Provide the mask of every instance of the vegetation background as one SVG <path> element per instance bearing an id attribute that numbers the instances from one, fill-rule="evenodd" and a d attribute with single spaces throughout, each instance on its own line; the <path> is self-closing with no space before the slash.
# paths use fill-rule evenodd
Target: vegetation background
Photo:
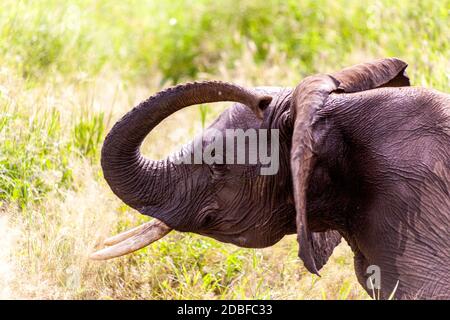
<path id="1" fill-rule="evenodd" d="M 369 299 L 354 277 L 352 252 L 344 242 L 338 247 L 319 277 L 309 274 L 297 257 L 297 244 L 294 236 L 287 237 L 273 247 L 261 250 L 243 249 L 191 234 L 173 233 L 154 244 L 133 254 L 107 262 L 90 262 L 87 257 L 104 238 L 148 220 L 126 206 L 114 196 L 104 181 L 99 164 L 99 150 L 105 134 L 115 121 L 138 102 L 166 86 L 196 79 L 217 79 L 235 82 L 246 86 L 261 85 L 295 86 L 304 76 L 320 72 L 328 72 L 375 58 L 394 56 L 402 58 L 410 64 L 408 71 L 413 84 L 448 91 L 450 79 L 450 1 L 387 0 L 377 1 L 292 0 L 196 1 L 165 1 L 47 0 L 37 1 L 1 0 L 0 8 L 0 298 L 151 299 L 255 298 L 260 299 Z M 190 139 L 230 104 L 191 106 L 166 120 L 146 140 L 143 150 L 148 157 L 161 158 Z"/>

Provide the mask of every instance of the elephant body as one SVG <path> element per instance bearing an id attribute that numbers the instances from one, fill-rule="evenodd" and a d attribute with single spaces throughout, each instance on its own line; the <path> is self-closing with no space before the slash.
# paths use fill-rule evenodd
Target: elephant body
<path id="1" fill-rule="evenodd" d="M 128 204 L 143 214 L 154 217 L 169 230 L 193 232 L 244 247 L 267 247 L 279 241 L 284 235 L 297 233 L 300 257 L 309 271 L 317 274 L 343 236 L 354 252 L 356 277 L 367 292 L 385 298 L 392 296 L 401 299 L 450 299 L 450 96 L 431 89 L 409 87 L 409 80 L 404 72 L 407 65 L 398 59 L 383 59 L 348 68 L 330 75 L 319 75 L 306 78 L 295 88 L 261 87 L 248 90 L 234 85 L 212 82 L 183 85 L 157 94 L 131 111 L 115 125 L 107 137 L 102 152 L 102 165 L 105 177 L 114 192 Z M 279 169 L 275 175 L 258 175 L 261 164 L 175 164 L 174 158 L 191 156 L 196 145 L 209 146 L 212 140 L 208 130 L 223 132 L 230 128 L 278 130 L 279 134 Z M 141 142 L 158 123 L 175 111 L 189 105 L 216 101 L 238 101 L 223 112 L 207 131 L 179 152 L 162 161 L 150 161 L 138 153 Z M 96 258 L 114 257 L 139 248 L 133 245 L 132 250 L 111 253 L 115 247 L 105 249 Z M 373 290 L 368 281 L 372 267 L 379 269 L 379 284 Z M 159 238 L 151 236 L 146 244 Z"/>
<path id="2" fill-rule="evenodd" d="M 450 239 L 449 235 L 450 203 L 450 145 L 449 96 L 435 91 L 421 88 L 403 87 L 399 88 L 383 88 L 354 93 L 330 95 L 323 109 L 323 117 L 317 126 L 326 129 L 326 137 L 318 148 L 318 161 L 313 172 L 308 193 L 308 218 L 311 231 L 338 230 L 350 245 L 355 255 L 355 268 L 359 282 L 371 293 L 367 286 L 367 268 L 371 265 L 379 266 L 381 273 L 381 297 L 386 298 L 395 290 L 395 298 L 450 298 Z"/>
<path id="3" fill-rule="evenodd" d="M 331 94 L 321 112 L 324 116 L 315 126 L 326 131 L 325 137 L 318 147 L 318 160 L 312 172 L 307 193 L 308 220 L 310 229 L 318 236 L 328 230 L 327 243 L 330 247 L 322 259 L 321 267 L 325 263 L 334 248 L 340 242 L 340 238 L 329 230 L 334 230 L 344 237 L 353 250 L 358 280 L 371 296 L 374 292 L 367 287 L 368 267 L 374 265 L 381 269 L 381 283 L 380 298 L 387 298 L 393 293 L 396 298 L 416 299 L 425 298 L 448 298 L 450 293 L 450 249 L 449 224 L 450 202 L 450 106 L 449 96 L 433 90 L 413 87 L 394 88 L 381 88 L 361 92 Z M 225 128 L 258 128 L 262 126 L 252 111 L 244 105 L 237 103 L 224 112 L 213 126 L 221 130 Z M 273 99 L 266 118 L 274 118 L 282 110 L 289 110 L 293 88 L 254 88 L 262 93 L 272 95 Z M 292 199 L 284 199 L 289 204 L 279 215 L 287 220 L 272 222 L 279 225 L 291 223 L 290 233 L 295 233 L 295 207 Z M 281 194 L 290 189 L 291 182 L 288 177 L 286 185 L 271 188 L 261 197 L 266 198 L 275 192 Z M 258 203 L 255 199 L 242 199 L 232 196 L 237 202 Z M 279 125 L 288 132 L 293 131 L 286 122 Z M 281 167 L 290 170 L 285 162 Z M 256 176 L 249 184 L 256 184 Z"/>

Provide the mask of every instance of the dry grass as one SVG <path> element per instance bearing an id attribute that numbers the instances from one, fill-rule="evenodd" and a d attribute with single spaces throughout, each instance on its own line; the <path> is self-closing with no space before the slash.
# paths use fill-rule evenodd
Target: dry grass
<path id="1" fill-rule="evenodd" d="M 229 80 L 246 86 L 261 85 L 295 86 L 305 75 L 317 72 L 329 72 L 362 61 L 385 56 L 399 56 L 410 63 L 409 74 L 414 84 L 449 90 L 449 48 L 448 1 L 365 1 L 343 5 L 336 1 L 256 0 L 239 1 L 239 10 L 225 2 L 206 0 L 191 2 L 134 1 L 130 4 L 101 0 L 94 1 L 74 0 L 69 2 L 4 0 L 0 2 L 0 244 L 0 298 L 87 299 L 235 299 L 365 299 L 370 298 L 357 282 L 353 269 L 352 253 L 344 242 L 337 248 L 319 277 L 309 274 L 298 258 L 295 236 L 286 237 L 273 247 L 260 250 L 243 249 L 191 234 L 172 233 L 156 243 L 131 255 L 106 262 L 88 261 L 88 255 L 106 237 L 141 223 L 147 219 L 128 208 L 114 196 L 102 178 L 99 162 L 99 149 L 107 129 L 131 107 L 151 94 L 175 82 L 206 79 Z M 144 154 L 153 158 L 162 158 L 190 139 L 230 104 L 189 107 L 168 118 L 149 135 L 143 147 Z M 150 20 L 147 12 L 159 12 Z"/>

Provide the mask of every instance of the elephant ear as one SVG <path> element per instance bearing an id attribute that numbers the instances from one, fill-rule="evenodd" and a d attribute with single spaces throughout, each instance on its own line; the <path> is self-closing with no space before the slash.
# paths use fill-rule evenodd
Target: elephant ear
<path id="1" fill-rule="evenodd" d="M 368 90 L 380 87 L 391 87 L 410 86 L 410 81 L 405 70 L 409 64 L 397 58 L 386 58 L 366 63 L 358 64 L 344 69 L 330 75 L 340 83 L 336 92 L 344 92 L 348 93 Z"/>
<path id="2" fill-rule="evenodd" d="M 312 273 L 318 274 L 318 270 L 324 265 L 333 251 L 334 247 L 338 245 L 341 237 L 336 231 L 330 231 L 318 233 L 311 232 L 308 228 L 306 195 L 310 176 L 316 161 L 316 149 L 319 142 L 324 139 L 324 132 L 315 129 L 315 125 L 319 119 L 319 113 L 330 93 L 363 91 L 385 86 L 409 86 L 409 80 L 405 72 L 407 64 L 399 59 L 391 58 L 379 60 L 369 63 L 359 64 L 330 75 L 318 75 L 305 78 L 295 89 L 292 96 L 291 113 L 294 117 L 294 126 L 292 139 L 291 164 L 296 212 L 297 237 L 299 244 L 299 256 L 303 261 L 306 268 Z"/>
<path id="3" fill-rule="evenodd" d="M 307 219 L 307 208 L 306 195 L 310 174 L 314 166 L 316 159 L 314 151 L 317 141 L 321 139 L 320 132 L 314 130 L 314 125 L 319 117 L 318 112 L 331 92 L 338 89 L 339 83 L 336 79 L 326 75 L 316 75 L 304 79 L 295 89 L 293 93 L 291 105 L 291 114 L 295 116 L 292 140 L 291 159 L 291 171 L 293 180 L 294 198 L 296 213 L 297 239 L 299 244 L 299 256 L 303 261 L 306 268 L 312 273 L 318 274 L 318 270 L 326 263 L 334 248 L 340 242 L 340 237 L 335 232 L 329 237 L 330 231 L 323 233 L 311 233 L 308 228 Z"/>

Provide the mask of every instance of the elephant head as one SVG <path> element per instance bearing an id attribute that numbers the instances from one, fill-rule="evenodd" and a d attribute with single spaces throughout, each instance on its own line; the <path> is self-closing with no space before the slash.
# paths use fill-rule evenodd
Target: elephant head
<path id="1" fill-rule="evenodd" d="M 292 89 L 274 88 L 260 88 L 249 90 L 233 84 L 208 81 L 177 86 L 159 93 L 139 105 L 117 122 L 106 137 L 102 151 L 102 165 L 104 176 L 114 193 L 130 206 L 142 213 L 156 218 L 147 224 L 106 240 L 105 244 L 111 246 L 92 255 L 95 260 L 116 257 L 138 249 L 160 238 L 173 229 L 184 232 L 193 232 L 244 247 L 260 248 L 273 245 L 285 235 L 297 232 L 290 165 L 290 155 L 293 120 L 291 116 L 291 103 Z M 139 152 L 140 145 L 148 133 L 167 116 L 186 106 L 215 101 L 234 101 L 239 102 L 221 114 L 217 120 L 199 137 L 176 153 L 159 162 L 146 159 Z M 250 165 L 248 153 L 244 164 L 230 163 L 220 160 L 209 164 L 195 161 L 195 149 L 199 146 L 205 151 L 217 137 L 217 133 L 223 133 L 224 141 L 228 129 L 239 129 L 247 133 L 249 129 L 264 130 L 271 137 L 270 131 L 278 131 L 278 141 L 269 141 L 268 152 L 276 147 L 279 154 L 278 172 L 272 175 L 260 175 L 262 165 L 259 161 Z M 340 235 L 334 231 L 312 234 L 317 241 L 317 258 L 319 267 L 325 263 L 334 248 L 340 241 Z M 179 158 L 188 159 L 190 163 L 179 163 Z M 249 148 L 250 139 L 244 139 L 244 144 Z M 215 154 L 216 159 L 228 156 Z"/>
<path id="2" fill-rule="evenodd" d="M 105 178 L 114 193 L 127 204 L 141 213 L 156 218 L 149 223 L 106 240 L 107 247 L 93 254 L 93 259 L 108 259 L 134 251 L 161 238 L 173 229 L 182 232 L 192 232 L 244 247 L 262 248 L 272 245 L 288 234 L 297 233 L 300 257 L 309 271 L 317 274 L 344 235 L 355 253 L 355 264 L 361 284 L 365 284 L 364 268 L 373 262 L 383 264 L 380 252 L 371 253 L 376 245 L 367 239 L 363 232 L 374 232 L 371 227 L 381 223 L 371 220 L 371 212 L 380 208 L 383 183 L 377 180 L 392 168 L 377 158 L 379 150 L 372 150 L 387 138 L 380 133 L 384 125 L 391 129 L 392 125 L 383 113 L 395 114 L 396 103 L 400 112 L 408 112 L 411 99 L 426 94 L 408 90 L 399 93 L 400 88 L 380 88 L 409 86 L 409 80 L 405 73 L 406 63 L 392 57 L 354 66 L 329 75 L 317 75 L 306 78 L 295 88 L 266 87 L 247 89 L 228 83 L 212 81 L 190 83 L 174 87 L 156 94 L 137 106 L 116 123 L 107 136 L 102 149 L 101 162 Z M 138 149 L 150 131 L 168 116 L 187 106 L 218 101 L 238 102 L 222 113 L 201 136 L 164 160 L 155 161 L 144 158 Z M 277 170 L 272 174 L 260 174 L 267 164 L 259 160 L 251 162 L 248 150 L 244 162 L 236 161 L 235 148 L 231 162 L 225 161 L 229 154 L 217 150 L 216 145 L 225 145 L 229 129 L 253 130 L 267 134 L 268 149 L 277 154 Z M 208 151 L 214 162 L 198 161 L 196 152 L 199 148 Z M 242 140 L 245 148 L 251 149 L 251 138 Z M 401 136 L 395 143 L 407 143 Z M 392 288 L 390 277 L 387 285 Z"/>

